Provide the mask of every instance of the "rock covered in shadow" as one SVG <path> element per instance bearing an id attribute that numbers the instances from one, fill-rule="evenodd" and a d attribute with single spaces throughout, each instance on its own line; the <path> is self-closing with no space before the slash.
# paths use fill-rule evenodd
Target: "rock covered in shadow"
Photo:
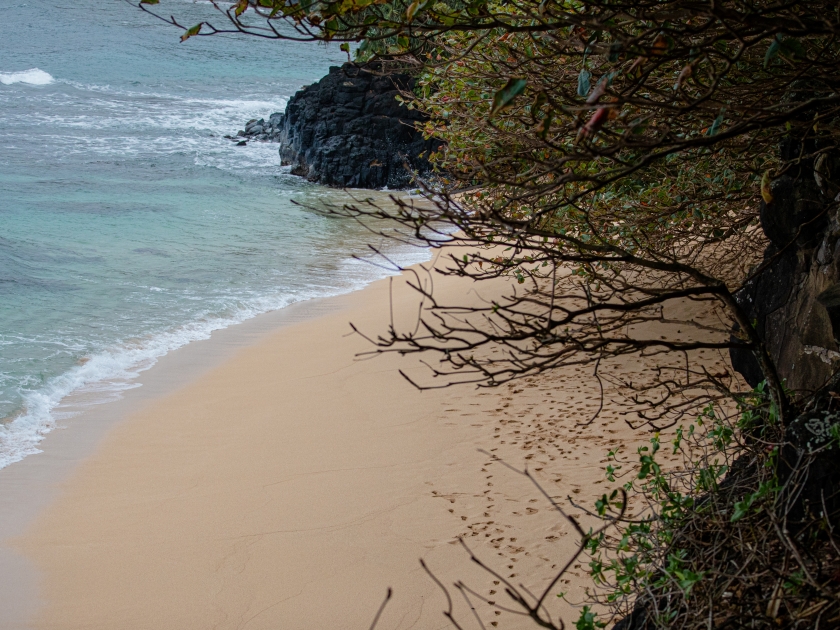
<path id="1" fill-rule="evenodd" d="M 760 203 L 761 225 L 770 242 L 760 268 L 734 296 L 764 342 L 780 376 L 797 397 L 807 395 L 821 388 L 840 367 L 840 221 L 834 201 L 840 196 L 840 156 L 826 152 L 816 160 L 803 160 L 771 184 L 772 201 Z M 750 350 L 733 348 L 730 353 L 733 366 L 753 387 L 764 377 Z M 802 151 L 796 143 L 784 142 L 780 152 L 783 159 L 790 160 Z M 807 147 L 805 153 L 814 153 L 817 147 Z"/>

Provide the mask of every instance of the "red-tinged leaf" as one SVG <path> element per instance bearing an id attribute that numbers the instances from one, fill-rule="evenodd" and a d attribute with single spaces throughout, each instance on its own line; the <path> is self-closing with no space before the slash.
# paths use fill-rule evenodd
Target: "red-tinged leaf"
<path id="1" fill-rule="evenodd" d="M 180 38 L 181 42 L 185 41 L 191 37 L 198 35 L 202 27 L 203 23 L 199 23 L 186 31 Z"/>
<path id="2" fill-rule="evenodd" d="M 667 50 L 671 47 L 669 40 L 664 34 L 660 33 L 655 39 L 652 45 L 652 54 L 656 56 L 661 56 L 665 54 Z"/>
<path id="3" fill-rule="evenodd" d="M 598 82 L 595 87 L 589 95 L 586 101 L 587 104 L 591 105 L 596 104 L 601 97 L 605 94 L 615 75 L 613 72 L 609 72 L 602 77 Z"/>
<path id="4" fill-rule="evenodd" d="M 577 137 L 577 141 L 584 138 L 594 135 L 603 124 L 609 119 L 611 107 L 604 106 L 596 110 L 587 123 L 579 132 Z"/>
<path id="5" fill-rule="evenodd" d="M 685 81 L 692 76 L 693 68 L 691 64 L 685 66 L 680 73 L 674 86 L 674 90 L 679 90 Z"/>
<path id="6" fill-rule="evenodd" d="M 525 79 L 509 79 L 505 86 L 494 95 L 493 104 L 489 116 L 491 117 L 503 109 L 509 106 L 516 97 L 524 92 L 527 82 Z"/>
<path id="7" fill-rule="evenodd" d="M 627 76 L 636 77 L 640 76 L 640 71 L 647 59 L 643 56 L 638 56 L 627 72 Z"/>

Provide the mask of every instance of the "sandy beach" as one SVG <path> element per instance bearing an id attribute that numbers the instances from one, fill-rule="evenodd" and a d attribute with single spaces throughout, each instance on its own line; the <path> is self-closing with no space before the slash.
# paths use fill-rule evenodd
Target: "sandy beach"
<path id="1" fill-rule="evenodd" d="M 44 452 L 0 472 L 0 563 L 0 629 L 52 629 L 315 628 L 368 628 L 389 586 L 394 593 L 377 627 L 390 629 L 450 627 L 443 614 L 445 596 L 418 564 L 421 557 L 445 585 L 461 579 L 490 601 L 506 599 L 497 582 L 474 565 L 456 540 L 461 536 L 486 563 L 530 589 L 542 588 L 577 546 L 577 537 L 529 482 L 478 451 L 483 448 L 516 466 L 529 465 L 539 480 L 558 497 L 573 496 L 588 505 L 606 489 L 603 470 L 607 451 L 621 440 L 640 443 L 650 436 L 630 431 L 610 404 L 592 425 L 577 426 L 597 408 L 597 386 L 586 372 L 574 367 L 489 390 L 466 386 L 418 392 L 397 371 L 422 378 L 428 370 L 413 356 L 359 357 L 372 346 L 350 330 L 349 322 L 374 335 L 389 324 L 391 295 L 396 325 L 410 325 L 417 315 L 417 297 L 401 277 L 383 280 L 349 295 L 304 303 L 223 331 L 171 354 L 142 376 L 143 385 L 120 401 L 93 408 L 44 440 Z M 478 287 L 462 279 L 435 277 L 435 293 L 444 299 L 475 301 L 506 289 L 503 281 Z M 507 628 L 531 627 L 527 620 L 479 605 L 484 624 Z M 580 595 L 582 570 L 579 565 L 557 585 L 572 602 Z M 552 592 L 550 606 L 570 623 L 578 615 Z M 470 610 L 459 595 L 455 610 L 470 628 Z"/>

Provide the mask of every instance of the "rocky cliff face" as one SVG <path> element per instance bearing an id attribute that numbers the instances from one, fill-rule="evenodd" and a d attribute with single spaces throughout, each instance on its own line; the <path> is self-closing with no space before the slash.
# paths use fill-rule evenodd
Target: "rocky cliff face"
<path id="1" fill-rule="evenodd" d="M 273 114 L 268 121 L 262 119 L 250 121 L 238 137 L 281 142 L 280 153 L 283 164 L 292 166 L 292 173 L 314 182 L 340 187 L 375 188 L 405 188 L 412 183 L 412 170 L 426 175 L 431 171 L 428 155 L 439 147 L 439 142 L 424 139 L 414 128 L 414 122 L 423 119 L 419 112 L 409 110 L 394 99 L 400 89 L 411 89 L 414 80 L 408 75 L 392 73 L 382 76 L 378 65 L 358 66 L 348 63 L 340 67 L 331 67 L 329 74 L 316 83 L 300 90 L 290 100 L 284 114 Z"/>
<path id="2" fill-rule="evenodd" d="M 840 162 L 821 157 L 817 162 L 804 163 L 773 182 L 771 188 L 773 201 L 761 204 L 761 226 L 771 242 L 765 254 L 763 269 L 739 291 L 736 297 L 754 322 L 760 335 L 766 342 L 780 375 L 790 389 L 805 395 L 821 388 L 840 367 L 840 224 L 836 212 L 829 212 L 840 189 L 833 181 L 840 181 Z M 749 352 L 732 351 L 733 366 L 754 386 L 762 379 L 757 363 Z M 786 159 L 799 153 L 799 146 L 782 146 L 782 157 Z"/>
<path id="3" fill-rule="evenodd" d="M 411 183 L 411 175 L 406 166 L 426 173 L 429 169 L 428 156 L 437 146 L 436 141 L 426 140 L 414 128 L 414 122 L 423 119 L 418 112 L 409 110 L 394 99 L 400 89 L 412 89 L 414 79 L 404 74 L 377 75 L 378 67 L 358 67 L 349 63 L 339 67 L 331 67 L 328 75 L 318 82 L 296 93 L 287 106 L 281 136 L 281 159 L 292 166 L 292 172 L 310 180 L 333 186 L 372 188 L 403 188 Z"/>

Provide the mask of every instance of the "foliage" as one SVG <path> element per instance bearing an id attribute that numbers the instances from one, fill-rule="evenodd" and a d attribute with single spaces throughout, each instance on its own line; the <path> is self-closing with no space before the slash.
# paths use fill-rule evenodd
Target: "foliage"
<path id="1" fill-rule="evenodd" d="M 657 457 L 663 445 L 658 434 L 638 450 L 638 464 L 623 463 L 626 494 L 642 501 L 633 514 L 625 513 L 615 527 L 588 541 L 590 573 L 596 586 L 592 601 L 608 612 L 606 618 L 644 610 L 646 628 L 731 627 L 735 628 L 814 627 L 828 627 L 840 620 L 840 600 L 827 585 L 833 581 L 840 562 L 830 516 L 822 512 L 802 519 L 790 499 L 800 491 L 807 463 L 800 462 L 790 471 L 780 457 L 781 427 L 771 417 L 776 413 L 762 386 L 741 402 L 736 416 L 729 418 L 724 409 L 708 406 L 687 429 L 680 426 L 672 443 L 674 453 L 681 453 L 682 466 L 660 464 Z M 596 504 L 597 513 L 604 518 L 620 508 L 604 495 Z M 810 454 L 816 458 L 838 447 L 835 441 Z M 610 465 L 607 476 L 613 482 L 615 466 Z"/>

